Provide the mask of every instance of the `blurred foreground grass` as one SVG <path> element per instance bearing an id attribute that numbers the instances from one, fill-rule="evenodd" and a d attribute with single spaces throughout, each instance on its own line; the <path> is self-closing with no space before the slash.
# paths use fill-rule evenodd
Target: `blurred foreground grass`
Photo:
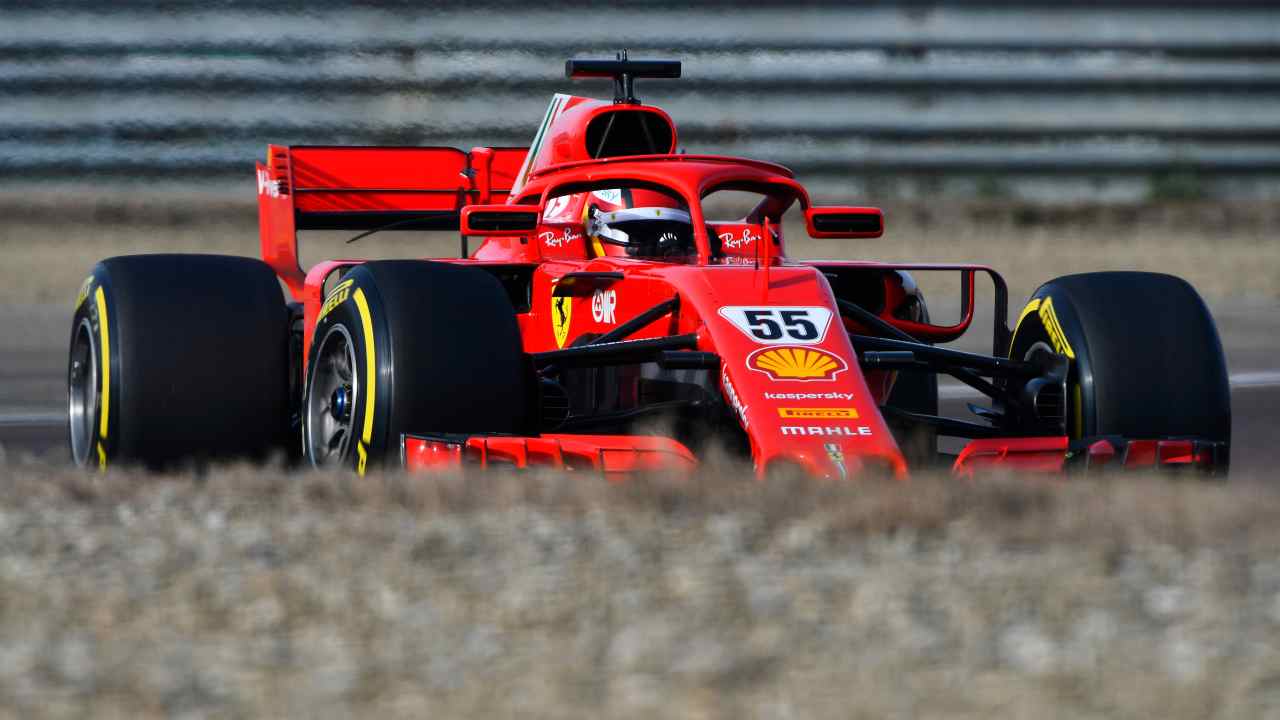
<path id="1" fill-rule="evenodd" d="M 1280 297 L 1280 244 L 1274 240 L 1280 225 L 1280 208 L 1270 204 L 1189 203 L 1125 208 L 1093 207 L 1046 209 L 993 205 L 915 205 L 887 208 L 887 236 L 875 241 L 807 240 L 802 227 L 788 227 L 791 256 L 927 262 L 977 262 L 991 265 L 1008 279 L 1014 307 L 1041 283 L 1060 274 L 1107 269 L 1134 269 L 1173 273 L 1186 278 L 1207 298 Z M 91 195 L 59 194 L 36 196 L 0 194 L 0 245 L 6 260 L 0 264 L 0 302 L 27 303 L 70 302 L 92 265 L 104 256 L 157 252 L 203 252 L 258 256 L 256 207 L 250 198 L 234 201 L 182 195 L 133 195 L 100 193 Z M 351 233 L 307 233 L 301 249 L 305 263 L 336 257 L 396 257 L 457 256 L 457 233 L 387 232 L 347 245 Z"/>
<path id="2" fill-rule="evenodd" d="M 89 475 L 33 462 L 0 467 L 0 706 L 15 716 L 54 715 L 601 717 L 1132 717 L 1136 718 L 1275 717 L 1280 705 L 1280 490 L 1238 479 L 1226 484 L 1132 477 L 1061 482 L 1008 478 L 969 484 L 943 478 L 837 484 L 800 480 L 754 483 L 733 467 L 716 467 L 690 480 L 650 478 L 619 485 L 569 476 L 356 477 L 232 467 L 197 476 Z"/>

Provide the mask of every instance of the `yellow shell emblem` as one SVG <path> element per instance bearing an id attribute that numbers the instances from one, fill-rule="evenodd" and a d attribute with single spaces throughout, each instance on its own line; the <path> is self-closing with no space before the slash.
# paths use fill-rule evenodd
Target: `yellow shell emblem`
<path id="1" fill-rule="evenodd" d="M 747 363 L 748 368 L 764 373 L 774 380 L 820 381 L 833 380 L 841 372 L 847 369 L 847 363 L 837 356 L 824 350 L 814 348 L 790 346 L 783 346 L 758 350 L 748 356 Z"/>
<path id="2" fill-rule="evenodd" d="M 563 347 L 567 338 L 569 331 L 572 307 L 571 297 L 564 295 L 559 296 L 553 295 L 551 299 L 551 319 L 555 338 L 558 347 Z"/>

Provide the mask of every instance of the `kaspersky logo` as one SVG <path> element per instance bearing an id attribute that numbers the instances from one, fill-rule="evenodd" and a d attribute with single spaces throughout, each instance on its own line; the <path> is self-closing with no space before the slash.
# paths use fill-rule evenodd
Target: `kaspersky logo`
<path id="1" fill-rule="evenodd" d="M 847 363 L 841 358 L 827 351 L 812 347 L 790 346 L 781 346 L 760 349 L 749 355 L 746 362 L 749 369 L 766 374 L 771 380 L 814 381 L 833 381 L 839 373 L 848 369 Z"/>

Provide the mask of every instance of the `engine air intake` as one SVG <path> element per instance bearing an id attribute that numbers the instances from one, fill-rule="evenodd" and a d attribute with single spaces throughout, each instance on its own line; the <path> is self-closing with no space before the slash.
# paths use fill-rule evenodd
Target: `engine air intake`
<path id="1" fill-rule="evenodd" d="M 666 116 L 646 109 L 621 107 L 612 111 L 599 114 L 588 123 L 585 136 L 586 149 L 590 158 L 595 159 L 635 155 L 664 154 L 674 152 L 674 129 Z"/>

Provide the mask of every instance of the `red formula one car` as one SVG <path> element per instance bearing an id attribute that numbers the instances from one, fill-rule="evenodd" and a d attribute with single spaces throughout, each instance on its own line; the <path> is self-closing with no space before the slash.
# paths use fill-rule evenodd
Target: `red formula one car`
<path id="1" fill-rule="evenodd" d="M 545 466 L 605 473 L 692 468 L 706 447 L 722 447 L 750 461 L 760 477 L 786 467 L 837 479 L 874 471 L 900 476 L 941 461 L 963 475 L 994 466 L 1058 471 L 1070 467 L 1171 465 L 1225 472 L 1230 436 L 1229 387 L 1217 330 L 1198 294 L 1180 278 L 1134 271 L 1073 275 L 1041 285 L 1009 329 L 1005 282 L 983 265 L 922 265 L 789 259 L 783 233 L 802 223 L 813 238 L 870 238 L 882 235 L 882 212 L 871 207 L 816 207 L 787 168 L 765 161 L 678 153 L 676 123 L 663 111 L 634 99 L 635 78 L 680 76 L 678 61 L 569 60 L 568 75 L 614 78 L 613 101 L 555 95 L 529 150 L 500 148 L 272 147 L 257 171 L 262 259 L 193 255 L 120 256 L 97 264 L 78 297 L 70 348 L 70 442 L 75 463 L 163 465 L 200 457 L 263 456 L 284 448 L 313 466 L 401 465 L 414 469 L 478 465 Z M 300 269 L 296 233 L 309 230 L 461 230 L 460 257 L 367 262 L 338 260 Z M 968 331 L 975 314 L 975 284 L 980 274 L 994 285 L 994 334 L 990 357 L 939 347 Z M 934 325 L 912 275 L 953 272 L 961 279 L 961 321 Z M 937 374 L 952 376 L 990 399 L 966 420 L 938 416 Z M 969 439 L 957 457 L 937 453 L 938 435 Z"/>

